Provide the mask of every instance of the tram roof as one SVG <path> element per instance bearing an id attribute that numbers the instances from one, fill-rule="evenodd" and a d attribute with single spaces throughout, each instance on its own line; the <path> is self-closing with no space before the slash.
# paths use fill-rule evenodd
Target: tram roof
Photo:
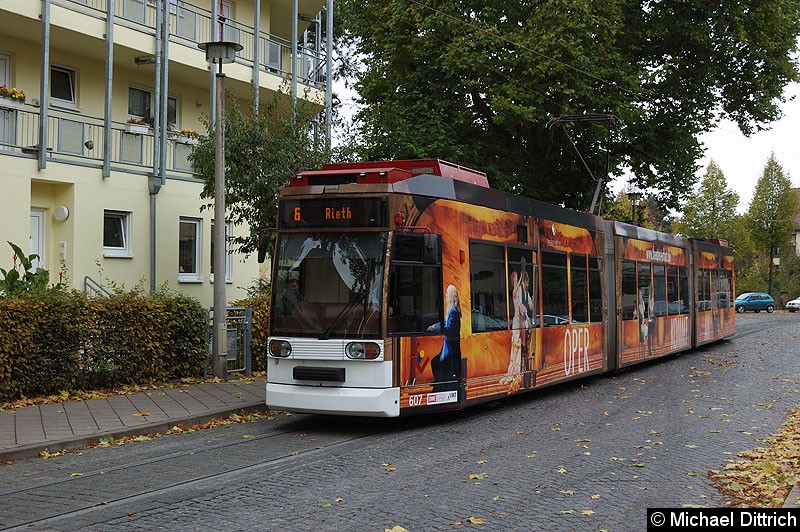
<path id="1" fill-rule="evenodd" d="M 289 186 L 337 185 L 346 184 L 389 184 L 407 180 L 419 175 L 428 174 L 438 176 L 479 186 L 488 189 L 489 183 L 485 173 L 439 159 L 417 159 L 413 160 L 397 160 L 374 162 L 357 162 L 328 164 L 323 166 L 321 170 L 300 172 Z"/>

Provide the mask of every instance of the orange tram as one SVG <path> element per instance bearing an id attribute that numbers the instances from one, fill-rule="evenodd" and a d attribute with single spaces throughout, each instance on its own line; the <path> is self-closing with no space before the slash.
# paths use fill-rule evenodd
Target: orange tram
<path id="1" fill-rule="evenodd" d="M 679 237 L 493 190 L 483 173 L 434 159 L 337 164 L 298 174 L 280 195 L 278 234 L 272 272 L 273 297 L 268 348 L 266 402 L 271 408 L 300 412 L 389 417 L 463 408 L 477 403 L 614 370 L 686 350 L 731 336 L 735 330 L 733 255 L 724 243 Z"/>

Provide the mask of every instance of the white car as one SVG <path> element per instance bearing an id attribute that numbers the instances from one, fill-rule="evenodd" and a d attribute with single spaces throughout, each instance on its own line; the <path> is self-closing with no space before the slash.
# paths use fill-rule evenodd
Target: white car
<path id="1" fill-rule="evenodd" d="M 794 312 L 800 310 L 800 297 L 797 298 L 786 303 L 786 307 L 785 307 L 788 311 L 793 313 Z"/>

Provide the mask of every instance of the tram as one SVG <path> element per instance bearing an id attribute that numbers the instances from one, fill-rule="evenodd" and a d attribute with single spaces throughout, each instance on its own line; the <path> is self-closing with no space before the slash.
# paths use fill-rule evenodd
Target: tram
<path id="1" fill-rule="evenodd" d="M 298 174 L 280 193 L 278 229 L 272 276 L 273 298 L 268 346 L 266 402 L 270 408 L 298 412 L 389 417 L 455 409 L 641 363 L 732 336 L 735 331 L 733 256 L 725 242 L 684 238 L 490 189 L 484 173 L 436 159 L 336 164 Z"/>

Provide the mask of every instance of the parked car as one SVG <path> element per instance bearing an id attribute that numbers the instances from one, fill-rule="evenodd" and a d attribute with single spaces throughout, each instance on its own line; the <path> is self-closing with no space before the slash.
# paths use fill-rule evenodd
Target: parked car
<path id="1" fill-rule="evenodd" d="M 774 312 L 775 306 L 773 298 L 767 293 L 748 293 L 739 294 L 735 301 L 735 308 L 738 313 L 743 313 L 747 311 L 752 311 L 757 313 L 764 309 L 769 313 Z"/>
<path id="2" fill-rule="evenodd" d="M 786 303 L 786 304 L 785 308 L 790 312 L 794 312 L 800 310 L 800 297 L 797 298 Z"/>

